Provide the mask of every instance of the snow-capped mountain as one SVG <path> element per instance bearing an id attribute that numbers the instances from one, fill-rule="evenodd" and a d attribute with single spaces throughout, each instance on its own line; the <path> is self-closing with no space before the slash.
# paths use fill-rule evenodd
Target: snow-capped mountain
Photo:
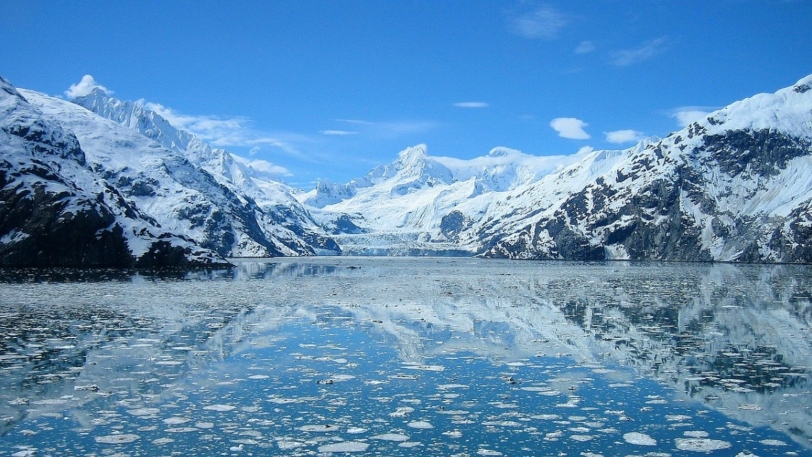
<path id="1" fill-rule="evenodd" d="M 76 136 L 32 104 L 5 79 L 0 78 L 0 264 L 22 266 L 144 266 L 226 264 L 214 251 L 202 248 L 190 239 L 166 230 L 96 173 Z"/>
<path id="2" fill-rule="evenodd" d="M 311 217 L 309 213 L 292 195 L 292 189 L 251 166 L 248 160 L 234 155 L 223 149 L 215 149 L 191 133 L 176 128 L 159 114 L 145 107 L 143 103 L 117 100 L 99 88 L 94 88 L 89 94 L 72 100 L 76 104 L 154 140 L 162 146 L 182 157 L 212 177 L 221 189 L 213 191 L 235 194 L 242 200 L 243 205 L 248 205 L 253 216 L 240 209 L 230 209 L 225 212 L 234 214 L 237 219 L 248 220 L 248 225 L 257 225 L 256 229 L 236 227 L 236 233 L 249 232 L 248 237 L 256 243 L 239 244 L 230 249 L 226 246 L 219 248 L 226 256 L 309 255 L 320 253 L 339 253 L 340 248 Z M 256 219 L 256 224 L 249 219 Z"/>
<path id="3" fill-rule="evenodd" d="M 45 115 L 76 135 L 93 170 L 111 186 L 119 190 L 132 204 L 151 217 L 166 230 L 189 237 L 200 245 L 215 251 L 224 257 L 312 255 L 321 252 L 339 252 L 338 247 L 281 184 L 252 179 L 250 170 L 225 151 L 213 149 L 190 133 L 175 128 L 160 116 L 136 103 L 118 101 L 98 89 L 74 103 L 31 91 L 21 90 L 22 94 Z"/>
<path id="4" fill-rule="evenodd" d="M 535 157 L 505 148 L 495 148 L 486 156 L 469 160 L 428 156 L 426 145 L 419 145 L 402 151 L 395 162 L 375 168 L 364 177 L 344 185 L 321 183 L 314 191 L 298 195 L 301 201 L 316 208 L 310 211 L 326 226 L 330 227 L 345 252 L 356 254 L 390 254 L 403 255 L 436 254 L 469 255 L 476 252 L 478 241 L 463 230 L 469 219 L 482 217 L 511 190 L 523 188 L 543 176 L 581 159 L 583 155 Z"/>
<path id="5" fill-rule="evenodd" d="M 659 141 L 646 141 L 633 148 L 617 152 L 595 152 L 582 161 L 532 184 L 521 193 L 512 193 L 512 207 L 490 215 L 487 221 L 476 228 L 483 255 L 528 258 L 710 260 L 752 262 L 812 262 L 812 129 L 812 76 L 774 94 L 761 94 L 726 107 Z"/>
<path id="6" fill-rule="evenodd" d="M 496 149 L 487 156 L 467 161 L 426 155 L 425 145 L 404 150 L 393 164 L 377 168 L 362 179 L 343 185 L 324 185 L 299 198 L 319 210 L 313 214 L 334 230 L 345 252 L 381 254 L 464 253 L 493 257 L 540 259 L 644 259 L 761 262 L 812 262 L 812 105 L 812 75 L 774 94 L 760 94 L 727 107 L 663 139 L 650 138 L 631 148 L 618 151 L 584 151 L 571 156 L 535 157 L 504 149 Z"/>

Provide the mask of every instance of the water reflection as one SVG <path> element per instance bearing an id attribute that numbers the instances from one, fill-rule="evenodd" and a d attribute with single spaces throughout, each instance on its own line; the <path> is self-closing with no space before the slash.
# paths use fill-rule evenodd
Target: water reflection
<path id="1" fill-rule="evenodd" d="M 341 363 L 343 374 L 377 379 L 374 366 L 390 366 L 388 376 L 414 374 L 407 366 L 426 376 L 444 370 L 458 377 L 490 373 L 481 360 L 497 371 L 478 387 L 480 400 L 500 395 L 492 386 L 533 387 L 518 384 L 521 365 L 543 360 L 557 370 L 584 370 L 601 377 L 606 385 L 630 385 L 642 375 L 733 420 L 786 433 L 803 447 L 810 447 L 812 424 L 809 380 L 812 352 L 810 341 L 812 276 L 808 267 L 789 266 L 629 263 L 586 264 L 437 259 L 316 258 L 272 261 L 237 261 L 235 269 L 159 274 L 106 271 L 1 270 L 0 298 L 0 434 L 14 437 L 36 420 L 70 417 L 87 430 L 102 426 L 98 413 L 125 404 L 128 411 L 146 411 L 143 417 L 154 415 L 153 404 L 177 399 L 179 385 L 204 383 L 200 374 L 232 365 L 236 374 L 258 366 L 236 364 L 263 357 L 262 348 L 274 348 L 276 356 L 269 362 L 281 367 L 295 359 L 302 377 L 312 382 L 312 396 L 336 381 L 336 371 L 318 367 L 353 355 L 337 354 L 328 360 L 307 352 L 335 329 L 343 329 L 334 342 L 360 354 L 355 368 Z M 566 404 L 566 392 L 584 376 L 568 374 L 560 387 L 551 381 L 535 388 L 559 392 Z M 365 437 L 354 445 L 359 449 L 376 440 Z M 437 430 L 435 440 L 449 439 L 444 430 Z M 677 450 L 692 444 L 674 440 Z M 465 420 L 494 423 L 479 416 Z M 287 445 L 306 442 L 289 437 Z M 636 420 L 627 407 L 625 417 Z"/>

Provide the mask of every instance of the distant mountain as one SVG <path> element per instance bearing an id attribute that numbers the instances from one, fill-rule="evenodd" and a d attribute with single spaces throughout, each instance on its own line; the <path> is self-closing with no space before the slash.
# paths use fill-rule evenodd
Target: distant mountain
<path id="1" fill-rule="evenodd" d="M 394 163 L 376 168 L 363 178 L 345 185 L 324 184 L 298 198 L 313 207 L 316 218 L 332 229 L 345 252 L 360 254 L 458 254 L 531 259 L 648 259 L 690 261 L 781 262 L 812 263 L 812 76 L 774 94 L 761 94 L 726 107 L 664 139 L 649 139 L 630 149 L 618 151 L 588 151 L 569 156 L 535 157 L 504 149 L 496 149 L 487 156 L 467 161 L 426 155 L 425 145 L 404 150 Z"/>
<path id="2" fill-rule="evenodd" d="M 124 267 L 183 266 L 225 264 L 224 260 L 213 251 L 203 248 L 187 237 L 165 230 L 150 216 L 142 211 L 94 171 L 77 137 L 33 105 L 5 79 L 0 78 L 0 266 L 111 266 Z"/>
<path id="3" fill-rule="evenodd" d="M 530 259 L 602 260 L 607 259 L 812 263 L 812 79 L 811 75 L 788 88 L 739 101 L 663 139 L 652 138 L 624 151 L 584 151 L 572 155 L 539 157 L 500 147 L 471 160 L 429 156 L 425 144 L 403 150 L 393 163 L 377 167 L 363 177 L 343 185 L 323 181 L 311 192 L 299 192 L 252 167 L 249 160 L 210 146 L 192 134 L 177 128 L 142 102 L 119 101 L 98 88 L 73 102 L 14 87 L 2 79 L 0 207 L 0 263 L 7 265 L 148 265 L 222 262 L 225 257 L 323 255 L 469 255 Z"/>

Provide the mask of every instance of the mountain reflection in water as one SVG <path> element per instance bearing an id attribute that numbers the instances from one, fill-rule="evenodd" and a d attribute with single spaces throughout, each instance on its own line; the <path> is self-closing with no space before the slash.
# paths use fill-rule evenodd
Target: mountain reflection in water
<path id="1" fill-rule="evenodd" d="M 349 326 L 395 354 L 395 363 L 431 371 L 437 362 L 458 354 L 472 354 L 499 368 L 542 358 L 571 359 L 574 367 L 588 367 L 622 384 L 643 376 L 734 420 L 786 434 L 803 448 L 811 448 L 812 418 L 809 380 L 811 363 L 812 271 L 809 267 L 707 264 L 520 262 L 466 259 L 350 258 L 310 258 L 306 259 L 236 260 L 234 269 L 163 274 L 70 270 L 0 270 L 0 434 L 15 438 L 40 417 L 68 417 L 92 431 L 97 412 L 133 402 L 133 398 L 146 405 L 205 370 L 239 357 L 252 358 L 257 348 L 299 345 L 289 327 L 293 321 L 317 330 Z M 332 443 L 321 451 L 360 450 Z M 24 440 L 13 439 L 16 448 L 25 451 Z M 0 446 L 0 455 L 14 449 Z"/>

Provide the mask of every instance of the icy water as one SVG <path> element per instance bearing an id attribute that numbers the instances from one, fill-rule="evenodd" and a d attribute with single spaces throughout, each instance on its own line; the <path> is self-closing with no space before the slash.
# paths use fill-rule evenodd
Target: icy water
<path id="1" fill-rule="evenodd" d="M 261 261 L 238 260 L 230 270 L 156 275 L 108 271 L 64 271 L 0 270 L 0 455 L 108 456 L 185 455 L 484 455 L 660 456 L 701 455 L 812 455 L 812 341 L 812 268 L 799 266 L 746 266 L 695 264 L 516 262 L 468 259 L 314 258 Z"/>

